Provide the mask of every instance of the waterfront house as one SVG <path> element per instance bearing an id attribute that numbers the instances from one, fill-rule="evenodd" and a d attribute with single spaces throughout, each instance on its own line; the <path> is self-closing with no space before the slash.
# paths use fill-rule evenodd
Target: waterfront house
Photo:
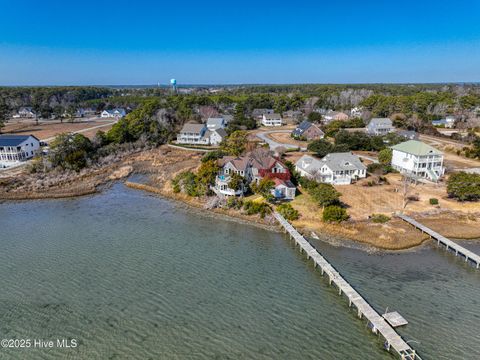
<path id="1" fill-rule="evenodd" d="M 324 132 L 316 125 L 308 121 L 304 121 L 298 125 L 297 128 L 292 131 L 292 137 L 299 139 L 305 139 L 309 141 L 312 140 L 320 139 L 324 138 Z"/>
<path id="2" fill-rule="evenodd" d="M 404 174 L 415 179 L 422 178 L 428 179 L 432 181 L 437 182 L 444 173 L 445 170 L 443 166 L 443 153 L 432 146 L 416 140 L 408 140 L 408 141 L 392 146 L 392 160 L 391 164 L 395 169 Z"/>
<path id="3" fill-rule="evenodd" d="M 360 161 L 359 157 L 349 152 L 344 152 L 342 153 L 330 153 L 321 159 L 317 159 L 311 156 L 307 155 L 302 156 L 295 164 L 297 170 L 301 176 L 304 176 L 317 181 L 337 185 L 343 185 L 350 184 L 357 179 L 366 177 L 366 166 Z"/>
<path id="4" fill-rule="evenodd" d="M 40 150 L 40 143 L 39 139 L 32 135 L 0 135 L 0 167 L 7 167 L 12 165 L 12 164 L 30 159 Z"/>
<path id="5" fill-rule="evenodd" d="M 382 136 L 394 131 L 395 129 L 393 126 L 391 119 L 387 118 L 372 118 L 366 127 L 366 131 L 369 135 L 373 135 Z"/>
<path id="6" fill-rule="evenodd" d="M 236 196 L 241 195 L 247 190 L 243 187 L 240 189 L 232 189 L 228 186 L 233 173 L 240 175 L 244 180 L 244 184 L 257 183 L 262 179 L 266 177 L 271 178 L 275 183 L 274 189 L 272 189 L 272 194 L 275 198 L 289 200 L 294 198 L 295 194 L 295 187 L 290 180 L 290 173 L 287 167 L 281 161 L 274 157 L 267 151 L 263 149 L 258 149 L 248 153 L 244 156 L 238 157 L 225 157 L 219 160 L 220 171 L 216 178 L 214 189 L 217 193 L 229 196 Z"/>
<path id="7" fill-rule="evenodd" d="M 223 117 L 217 117 L 213 118 L 208 118 L 206 123 L 208 130 L 214 130 L 222 128 L 225 128 L 226 125 L 225 120 Z"/>
<path id="8" fill-rule="evenodd" d="M 15 117 L 24 118 L 35 118 L 36 116 L 36 112 L 30 107 L 21 107 L 18 111 L 18 116 Z"/>
<path id="9" fill-rule="evenodd" d="M 274 126 L 274 127 L 278 126 L 282 126 L 283 122 L 281 115 L 276 113 L 271 113 L 273 114 L 263 114 L 262 116 L 262 120 L 261 122 L 263 126 L 267 126 L 270 127 Z"/>
<path id="10" fill-rule="evenodd" d="M 209 136 L 205 136 L 207 129 L 206 124 L 189 123 L 185 123 L 179 134 L 177 134 L 177 143 L 181 144 L 204 145 L 209 145 Z"/>

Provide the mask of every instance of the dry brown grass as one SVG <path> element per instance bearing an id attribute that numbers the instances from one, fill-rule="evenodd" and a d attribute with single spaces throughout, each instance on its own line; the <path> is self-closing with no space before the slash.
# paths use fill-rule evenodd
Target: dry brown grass
<path id="1" fill-rule="evenodd" d="M 304 141 L 300 141 L 296 140 L 291 137 L 290 133 L 271 133 L 267 135 L 267 137 L 279 143 L 283 143 L 292 145 L 300 147 L 307 147 L 308 143 L 308 142 Z"/>

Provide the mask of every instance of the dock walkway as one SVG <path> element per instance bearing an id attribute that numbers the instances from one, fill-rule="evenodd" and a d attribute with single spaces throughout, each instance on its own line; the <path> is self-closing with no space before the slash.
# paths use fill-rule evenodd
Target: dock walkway
<path id="1" fill-rule="evenodd" d="M 337 287 L 340 295 L 344 294 L 348 299 L 350 308 L 353 304 L 357 310 L 358 318 L 366 317 L 372 330 L 375 334 L 380 333 L 385 340 L 385 347 L 389 352 L 391 348 L 404 360 L 422 360 L 416 353 L 386 321 L 383 317 L 378 314 L 370 305 L 339 273 L 295 228 L 278 213 L 274 211 L 274 216 L 299 247 L 301 251 L 304 251 L 308 259 L 312 259 L 315 267 L 319 266 L 321 270 L 322 275 L 327 274 L 330 283 Z"/>
<path id="2" fill-rule="evenodd" d="M 403 214 L 397 214 L 398 217 L 405 221 L 409 223 L 418 229 L 427 234 L 435 240 L 439 245 L 441 244 L 445 246 L 447 250 L 452 249 L 455 253 L 455 255 L 459 255 L 464 257 L 466 262 L 472 262 L 478 270 L 480 267 L 480 256 L 465 248 L 445 237 L 441 235 L 410 217 Z"/>

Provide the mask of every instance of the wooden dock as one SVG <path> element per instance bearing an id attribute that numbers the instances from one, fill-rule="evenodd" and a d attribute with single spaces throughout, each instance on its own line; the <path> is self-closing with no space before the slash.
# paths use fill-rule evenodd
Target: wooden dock
<path id="1" fill-rule="evenodd" d="M 446 250 L 451 250 L 458 256 L 463 256 L 466 262 L 471 262 L 478 270 L 480 267 L 480 256 L 465 248 L 445 237 L 441 235 L 429 228 L 418 222 L 412 218 L 407 216 L 403 214 L 395 214 L 400 218 L 405 221 L 409 223 L 418 229 L 427 234 L 437 242 L 437 244 L 445 246 Z"/>
<path id="2" fill-rule="evenodd" d="M 344 294 L 347 298 L 350 306 L 355 306 L 359 318 L 365 317 L 366 318 L 373 333 L 382 335 L 385 340 L 385 347 L 389 352 L 392 348 L 403 360 L 421 360 L 420 356 L 416 353 L 386 321 L 383 317 L 379 315 L 361 295 L 351 286 L 329 262 L 287 221 L 278 213 L 274 211 L 274 216 L 289 235 L 306 255 L 308 259 L 312 259 L 315 267 L 319 266 L 322 275 L 327 274 L 330 284 L 336 286 L 340 295 Z"/>

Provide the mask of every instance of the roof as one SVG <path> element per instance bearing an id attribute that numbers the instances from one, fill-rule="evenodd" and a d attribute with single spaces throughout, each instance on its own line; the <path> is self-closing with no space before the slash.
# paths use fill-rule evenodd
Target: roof
<path id="1" fill-rule="evenodd" d="M 207 126 L 221 127 L 223 126 L 225 121 L 223 117 L 220 117 L 216 118 L 208 118 L 207 121 Z"/>
<path id="2" fill-rule="evenodd" d="M 31 137 L 32 137 L 38 141 L 39 141 L 39 139 L 32 135 L 0 135 L 0 146 L 18 146 Z"/>
<path id="3" fill-rule="evenodd" d="M 372 118 L 369 123 L 368 126 L 370 126 L 372 125 L 376 127 L 382 126 L 385 127 L 392 127 L 392 123 L 391 119 L 387 118 Z"/>
<path id="4" fill-rule="evenodd" d="M 272 180 L 274 181 L 275 185 L 275 187 L 283 185 L 284 186 L 288 188 L 296 188 L 296 186 L 289 180 L 284 180 L 277 178 L 273 178 Z"/>
<path id="5" fill-rule="evenodd" d="M 339 153 L 331 153 L 327 155 L 321 159 L 322 164 L 325 165 L 333 171 L 350 170 L 362 170 L 366 169 L 365 165 L 360 161 L 359 157 L 350 152 L 343 152 Z"/>
<path id="6" fill-rule="evenodd" d="M 440 155 L 444 153 L 431 146 L 420 141 L 414 140 L 410 140 L 393 146 L 391 147 L 392 149 L 414 155 L 421 156 L 435 154 Z"/>
<path id="7" fill-rule="evenodd" d="M 310 122 L 305 120 L 306 121 L 303 121 L 298 125 L 296 129 L 294 129 L 292 133 L 295 135 L 299 136 L 301 135 L 307 130 L 311 127 L 314 126 L 323 134 L 323 131 L 320 129 L 315 125 Z"/>
<path id="8" fill-rule="evenodd" d="M 201 133 L 201 132 L 205 127 L 205 125 L 203 124 L 191 123 L 186 123 L 188 124 L 184 124 L 183 129 L 182 127 L 181 133 Z"/>
<path id="9" fill-rule="evenodd" d="M 296 162 L 296 166 L 300 168 L 308 173 L 312 174 L 316 172 L 321 168 L 323 164 L 320 159 L 315 158 L 309 155 L 304 155 Z"/>
<path id="10" fill-rule="evenodd" d="M 227 132 L 224 130 L 226 129 L 220 128 L 215 130 L 214 131 L 223 138 L 228 136 Z"/>
<path id="11" fill-rule="evenodd" d="M 281 115 L 277 113 L 273 113 L 271 114 L 263 114 L 263 116 L 267 119 L 281 119 Z"/>

